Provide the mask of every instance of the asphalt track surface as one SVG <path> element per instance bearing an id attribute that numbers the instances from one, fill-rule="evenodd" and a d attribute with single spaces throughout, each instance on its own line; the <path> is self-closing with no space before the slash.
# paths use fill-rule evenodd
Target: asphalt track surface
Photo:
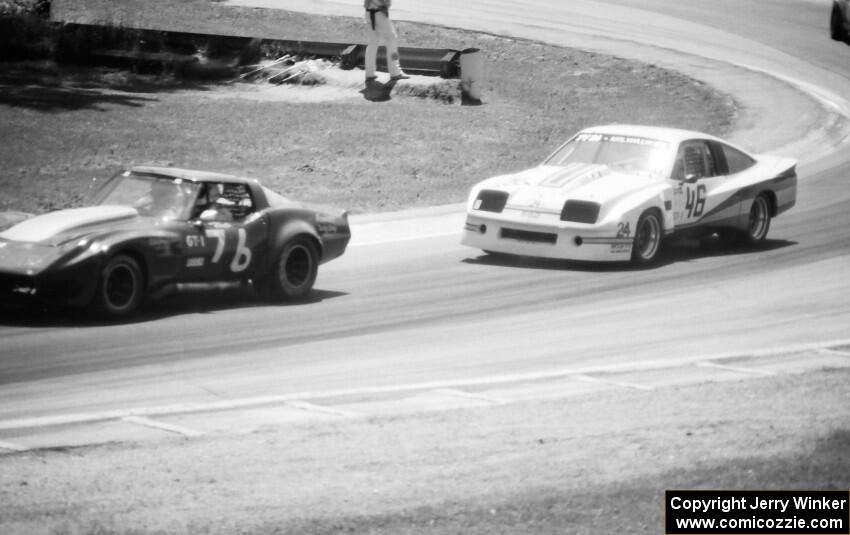
<path id="1" fill-rule="evenodd" d="M 226 403 L 311 392 L 374 392 L 425 385 L 470 384 L 587 370 L 682 362 L 692 359 L 845 344 L 850 337 L 850 152 L 846 143 L 850 88 L 850 47 L 828 38 L 829 1 L 755 0 L 684 1 L 640 0 L 537 1 L 522 3 L 491 0 L 417 2 L 396 0 L 395 17 L 536 39 L 626 56 L 681 70 L 733 93 L 745 107 L 734 140 L 756 149 L 800 157 L 798 205 L 774 221 L 766 246 L 753 252 L 684 243 L 666 248 L 658 265 L 649 269 L 536 261 L 497 261 L 458 244 L 463 215 L 457 206 L 354 219 L 355 239 L 345 256 L 321 268 L 313 301 L 303 304 L 269 307 L 237 293 L 156 304 L 128 323 L 105 324 L 71 314 L 47 315 L 20 309 L 0 311 L 0 424 L 17 421 L 192 403 Z M 250 0 L 289 9 L 359 16 L 360 0 L 329 2 Z"/>

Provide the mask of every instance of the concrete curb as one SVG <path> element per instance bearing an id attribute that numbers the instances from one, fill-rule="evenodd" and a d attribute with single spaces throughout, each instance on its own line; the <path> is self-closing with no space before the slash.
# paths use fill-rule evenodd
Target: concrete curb
<path id="1" fill-rule="evenodd" d="M 49 430 L 56 429 L 59 436 L 72 427 L 111 423 L 132 425 L 186 438 L 208 436 L 208 431 L 185 426 L 204 414 L 219 414 L 221 418 L 240 421 L 238 411 L 267 410 L 272 412 L 290 410 L 306 413 L 298 419 L 329 417 L 348 419 L 416 412 L 498 405 L 623 388 L 649 392 L 665 386 L 672 387 L 697 383 L 742 380 L 808 372 L 830 368 L 850 368 L 850 338 L 820 343 L 771 348 L 762 351 L 692 356 L 674 360 L 647 361 L 605 366 L 557 369 L 541 372 L 343 390 L 313 391 L 202 403 L 194 403 L 5 420 L 0 422 L 0 432 L 9 436 L 0 441 L 0 449 L 14 453 L 54 446 L 48 442 L 57 438 Z M 564 381 L 593 385 L 570 392 L 563 391 Z M 95 435 L 76 445 L 91 445 L 103 442 Z"/>

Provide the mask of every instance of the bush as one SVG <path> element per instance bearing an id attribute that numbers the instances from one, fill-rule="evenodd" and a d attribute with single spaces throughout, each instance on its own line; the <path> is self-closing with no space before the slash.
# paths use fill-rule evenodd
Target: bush
<path id="1" fill-rule="evenodd" d="M 52 53 L 55 33 L 49 21 L 50 7 L 50 0 L 0 0 L 0 61 L 8 61 L 28 59 L 39 59 L 49 57 Z"/>
<path id="2" fill-rule="evenodd" d="M 50 0 L 0 0 L 0 17 L 5 17 L 10 16 L 14 17 L 27 16 L 34 16 L 45 19 L 49 18 L 50 12 Z"/>

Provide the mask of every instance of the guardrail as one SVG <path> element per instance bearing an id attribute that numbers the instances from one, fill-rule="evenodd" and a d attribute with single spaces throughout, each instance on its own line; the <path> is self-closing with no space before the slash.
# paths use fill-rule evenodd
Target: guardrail
<path id="1" fill-rule="evenodd" d="M 80 24 L 64 24 L 60 32 L 58 56 L 60 60 L 127 66 L 138 70 L 173 69 L 196 74 L 203 73 L 225 76 L 234 73 L 241 66 L 252 64 L 264 59 L 275 59 L 286 54 L 337 59 L 344 70 L 363 67 L 365 45 L 345 43 L 258 38 L 197 33 L 173 32 L 149 29 Z M 460 51 L 451 49 L 399 47 L 401 66 L 406 72 L 454 79 L 460 75 Z M 384 47 L 380 47 L 378 53 L 378 69 L 386 69 L 386 55 Z M 210 67 L 206 70 L 199 68 L 201 63 Z"/>

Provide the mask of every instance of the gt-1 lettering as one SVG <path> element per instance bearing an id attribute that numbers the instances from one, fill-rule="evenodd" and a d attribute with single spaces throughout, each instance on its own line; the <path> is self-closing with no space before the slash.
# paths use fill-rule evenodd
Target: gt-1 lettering
<path id="1" fill-rule="evenodd" d="M 193 248 L 198 247 L 205 247 L 205 241 L 204 236 L 196 235 L 187 235 L 186 238 L 186 243 L 187 247 Z"/>

